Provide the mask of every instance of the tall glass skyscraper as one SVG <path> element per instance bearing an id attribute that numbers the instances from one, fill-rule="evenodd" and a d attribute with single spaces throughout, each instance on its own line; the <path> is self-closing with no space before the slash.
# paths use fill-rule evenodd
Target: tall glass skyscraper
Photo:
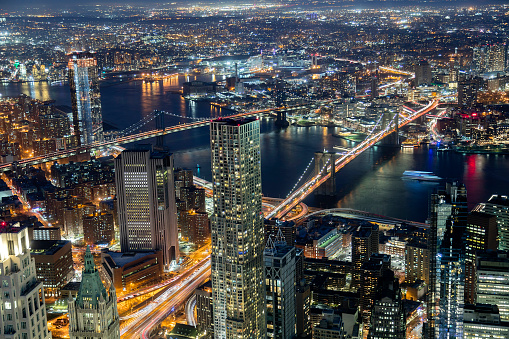
<path id="1" fill-rule="evenodd" d="M 220 339 L 233 338 L 260 339 L 266 337 L 265 286 L 263 253 L 264 249 L 264 235 L 262 206 L 259 121 L 255 119 L 219 119 L 211 122 L 211 143 L 214 210 L 212 216 L 212 280 L 214 323 L 214 337 Z"/>
<path id="2" fill-rule="evenodd" d="M 431 195 L 430 230 L 428 244 L 430 259 L 429 287 L 428 296 L 428 338 L 450 338 L 462 336 L 463 312 L 464 303 L 466 246 L 468 208 L 467 201 L 466 186 L 455 183 L 446 183 L 446 189 Z"/>
<path id="3" fill-rule="evenodd" d="M 94 53 L 88 52 L 74 52 L 69 54 L 68 67 L 68 74 L 71 93 L 71 97 L 73 117 L 73 128 L 79 145 L 85 145 L 103 141 L 103 126 L 100 93 L 98 78 L 98 72 L 97 61 Z"/>
<path id="4" fill-rule="evenodd" d="M 137 252 L 157 250 L 163 251 L 163 264 L 167 270 L 173 260 L 179 259 L 179 252 L 173 168 L 173 156 L 163 151 L 153 151 L 149 145 L 145 147 L 140 146 L 134 150 L 124 150 L 115 160 L 116 191 L 118 202 L 118 213 L 120 232 L 120 243 L 122 252 Z"/>

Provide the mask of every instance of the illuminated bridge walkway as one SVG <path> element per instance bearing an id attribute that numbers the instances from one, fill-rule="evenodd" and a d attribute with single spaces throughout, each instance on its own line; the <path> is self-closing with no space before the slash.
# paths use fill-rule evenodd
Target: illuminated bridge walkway
<path id="1" fill-rule="evenodd" d="M 331 175 L 332 166 L 334 166 L 333 170 L 337 172 L 363 152 L 390 134 L 396 131 L 395 123 L 393 121 L 379 131 L 375 131 L 376 126 L 364 141 L 363 141 L 347 152 L 343 154 L 336 160 L 334 164 L 326 164 L 322 170 L 307 181 L 291 194 L 279 205 L 270 212 L 266 217 L 269 219 L 273 218 L 282 219 L 319 186 L 325 182 Z M 439 99 L 433 99 L 424 107 L 403 117 L 399 122 L 399 128 L 403 127 L 409 123 L 435 109 L 439 103 Z M 377 124 L 380 125 L 381 118 Z"/>

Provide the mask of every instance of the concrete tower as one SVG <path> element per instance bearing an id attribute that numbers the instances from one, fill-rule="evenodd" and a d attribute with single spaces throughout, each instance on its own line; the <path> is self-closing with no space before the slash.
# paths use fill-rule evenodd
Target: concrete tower
<path id="1" fill-rule="evenodd" d="M 219 119 L 211 122 L 211 142 L 214 210 L 212 216 L 212 278 L 214 321 L 214 337 L 220 339 L 241 338 L 260 339 L 266 337 L 265 280 L 263 256 L 264 246 L 264 235 L 262 206 L 259 121 L 255 119 Z"/>

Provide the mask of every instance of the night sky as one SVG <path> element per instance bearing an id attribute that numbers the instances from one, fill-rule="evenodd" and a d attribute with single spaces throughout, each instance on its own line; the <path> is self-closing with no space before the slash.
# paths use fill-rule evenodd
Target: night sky
<path id="1" fill-rule="evenodd" d="M 31 9 L 68 9 L 77 10 L 81 7 L 86 6 L 99 5 L 124 5 L 129 4 L 142 7 L 149 5 L 163 5 L 169 6 L 170 3 L 176 2 L 180 5 L 186 4 L 201 3 L 212 5 L 213 4 L 246 3 L 253 2 L 248 0 L 238 0 L 216 1 L 212 0 L 198 1 L 192 1 L 175 0 L 167 1 L 147 0 L 129 1 L 107 0 L 18 0 L 14 1 L 4 0 L 0 0 L 0 10 L 5 11 Z M 445 6 L 499 4 L 507 3 L 507 0 L 454 0 L 450 1 L 436 0 L 412 0 L 390 1 L 380 1 L 376 0 L 372 1 L 361 0 L 353 1 L 361 7 L 366 7 L 375 8 L 379 6 L 384 7 L 393 7 L 409 5 L 438 6 Z M 272 1 L 268 0 L 269 3 L 283 3 L 286 1 Z M 345 0 L 344 2 L 351 6 L 353 2 Z M 341 5 L 342 0 L 338 0 L 336 5 Z M 310 0 L 302 0 L 305 5 Z M 256 1 L 260 4 L 264 1 Z"/>

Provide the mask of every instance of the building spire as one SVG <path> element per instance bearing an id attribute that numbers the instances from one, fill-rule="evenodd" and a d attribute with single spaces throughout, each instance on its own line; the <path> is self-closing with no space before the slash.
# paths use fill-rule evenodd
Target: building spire
<path id="1" fill-rule="evenodd" d="M 85 264 L 84 269 L 84 273 L 93 273 L 97 270 L 95 265 L 94 263 L 93 256 L 91 252 L 90 247 L 88 244 L 87 246 L 84 258 Z"/>
<path id="2" fill-rule="evenodd" d="M 278 231 L 275 240 L 274 245 L 286 245 L 287 243 L 285 239 L 285 237 L 281 229 L 281 225 L 279 228 L 278 226 Z"/>

